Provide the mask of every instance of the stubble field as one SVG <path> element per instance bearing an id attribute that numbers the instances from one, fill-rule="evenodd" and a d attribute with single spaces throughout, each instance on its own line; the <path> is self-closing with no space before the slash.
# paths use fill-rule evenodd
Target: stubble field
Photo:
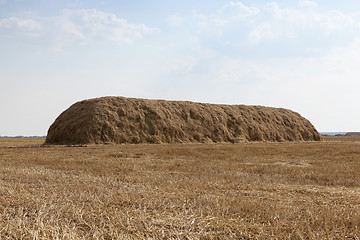
<path id="1" fill-rule="evenodd" d="M 43 139 L 0 139 L 0 239 L 360 239 L 360 137 L 326 137 L 320 142 L 227 144 L 157 145 L 103 145 L 42 147 Z"/>

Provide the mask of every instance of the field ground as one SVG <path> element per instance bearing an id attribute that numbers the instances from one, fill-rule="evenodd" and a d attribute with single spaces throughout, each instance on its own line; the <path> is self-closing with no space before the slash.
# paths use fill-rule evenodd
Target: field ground
<path id="1" fill-rule="evenodd" d="M 325 137 L 323 142 L 224 144 L 160 145 L 115 145 L 57 146 L 45 147 L 41 145 L 45 139 L 0 139 L 0 239 L 360 239 L 360 137 Z"/>

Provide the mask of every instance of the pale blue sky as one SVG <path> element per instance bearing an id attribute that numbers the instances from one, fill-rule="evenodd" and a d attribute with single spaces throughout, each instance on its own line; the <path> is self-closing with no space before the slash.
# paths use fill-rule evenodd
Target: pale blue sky
<path id="1" fill-rule="evenodd" d="M 153 0 L 114 1 L 4 0 L 0 0 L 0 135 L 46 135 L 49 126 L 61 112 L 78 100 L 110 95 L 175 100 L 186 100 L 215 103 L 261 105 L 288 108 L 298 112 L 311 121 L 319 131 L 360 131 L 360 113 L 359 109 L 360 75 L 360 0 L 341 1 L 318 0 L 280 1 L 263 0 L 255 1 L 197 1 Z"/>

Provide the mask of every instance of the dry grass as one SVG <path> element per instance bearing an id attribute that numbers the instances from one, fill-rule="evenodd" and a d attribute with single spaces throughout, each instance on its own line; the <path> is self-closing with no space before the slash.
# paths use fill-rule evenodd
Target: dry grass
<path id="1" fill-rule="evenodd" d="M 44 140 L 0 139 L 0 239 L 358 239 L 360 235 L 360 138 L 326 137 L 323 142 L 297 143 L 206 144 L 178 145 L 89 145 L 85 147 L 56 146 L 38 147 Z"/>

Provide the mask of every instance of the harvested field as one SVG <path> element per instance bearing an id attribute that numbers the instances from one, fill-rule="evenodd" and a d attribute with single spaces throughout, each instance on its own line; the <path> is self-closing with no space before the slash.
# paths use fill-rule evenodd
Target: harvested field
<path id="1" fill-rule="evenodd" d="M 210 104 L 178 101 L 152 100 L 118 97 L 103 97 L 77 102 L 62 113 L 58 117 L 50 127 L 46 140 L 46 144 L 78 144 L 101 143 L 195 143 L 201 142 L 208 143 L 233 142 L 231 143 L 258 141 L 280 142 L 285 141 L 320 141 L 320 135 L 311 123 L 299 114 L 288 109 L 259 106 L 231 105 Z"/>
<path id="2" fill-rule="evenodd" d="M 359 239 L 360 235 L 360 138 L 356 137 L 325 137 L 323 142 L 211 144 L 147 145 L 115 145 L 59 146 L 41 147 L 42 139 L 0 139 L 0 239 L 279 239 Z"/>

